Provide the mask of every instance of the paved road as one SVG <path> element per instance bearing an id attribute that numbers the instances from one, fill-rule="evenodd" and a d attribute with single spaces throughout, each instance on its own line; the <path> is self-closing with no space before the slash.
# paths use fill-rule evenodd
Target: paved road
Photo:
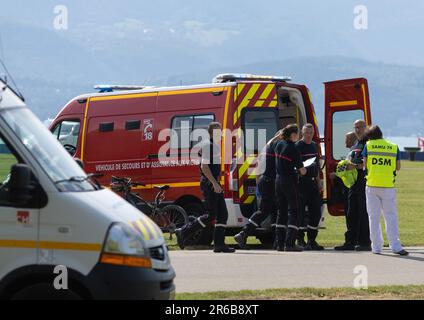
<path id="1" fill-rule="evenodd" d="M 172 263 L 176 271 L 176 284 L 178 292 L 205 292 L 209 291 L 278 288 L 320 287 L 324 288 L 333 287 L 352 287 L 355 276 L 354 271 L 355 266 L 362 265 L 367 267 L 369 285 L 402 284 L 424 284 L 424 248 L 409 248 L 410 257 L 400 257 L 392 254 L 387 250 L 380 256 L 365 252 L 336 252 L 332 250 L 326 250 L 322 252 L 284 253 L 267 250 L 240 250 L 233 254 L 215 254 L 209 250 L 175 251 L 171 252 Z"/>

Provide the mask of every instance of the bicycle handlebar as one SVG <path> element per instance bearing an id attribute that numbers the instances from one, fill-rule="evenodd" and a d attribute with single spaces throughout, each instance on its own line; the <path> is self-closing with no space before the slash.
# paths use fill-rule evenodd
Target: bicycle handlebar
<path id="1" fill-rule="evenodd" d="M 112 183 L 119 183 L 124 184 L 127 186 L 135 187 L 140 186 L 146 186 L 144 183 L 140 182 L 133 182 L 132 183 L 131 178 L 124 178 L 113 176 L 112 177 Z"/>

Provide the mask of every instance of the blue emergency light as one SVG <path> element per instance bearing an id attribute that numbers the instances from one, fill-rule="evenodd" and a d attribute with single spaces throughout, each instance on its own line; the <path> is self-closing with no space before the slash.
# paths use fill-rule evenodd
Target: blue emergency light
<path id="1" fill-rule="evenodd" d="M 145 88 L 146 88 L 146 86 L 126 85 L 110 85 L 104 84 L 102 85 L 96 85 L 95 84 L 94 89 L 99 91 L 99 93 L 104 93 L 117 91 L 130 90 L 141 90 Z"/>
<path id="2" fill-rule="evenodd" d="M 225 74 L 220 74 L 215 77 L 214 76 L 213 82 L 216 83 L 233 82 L 239 80 L 256 80 L 267 81 L 282 82 L 291 81 L 292 79 L 291 77 L 287 76 L 281 76 L 259 75 L 249 74 L 231 73 L 227 73 Z"/>

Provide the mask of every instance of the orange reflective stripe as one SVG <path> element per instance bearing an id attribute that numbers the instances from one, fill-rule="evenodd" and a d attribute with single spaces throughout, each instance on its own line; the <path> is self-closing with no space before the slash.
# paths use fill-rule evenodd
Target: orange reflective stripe
<path id="1" fill-rule="evenodd" d="M 88 251 L 100 251 L 102 247 L 102 244 L 92 243 L 84 243 L 64 242 L 42 241 L 41 242 L 28 240 L 0 240 L 0 247 L 7 248 L 35 248 L 48 249 L 65 250 Z"/>

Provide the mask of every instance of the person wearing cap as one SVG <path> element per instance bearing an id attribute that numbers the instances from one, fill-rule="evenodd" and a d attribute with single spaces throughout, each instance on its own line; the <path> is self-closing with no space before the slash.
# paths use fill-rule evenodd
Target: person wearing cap
<path id="1" fill-rule="evenodd" d="M 397 172 L 401 169 L 400 152 L 397 145 L 383 138 L 383 134 L 379 126 L 373 125 L 367 131 L 368 141 L 362 153 L 364 160 L 366 172 L 366 202 L 370 225 L 370 232 L 372 252 L 376 254 L 380 254 L 382 250 L 384 242 L 382 234 L 380 218 L 382 211 L 385 220 L 386 228 L 386 233 L 390 248 L 396 254 L 404 256 L 409 254 L 402 246 L 398 234 L 398 220 L 396 196 L 395 179 Z"/>

